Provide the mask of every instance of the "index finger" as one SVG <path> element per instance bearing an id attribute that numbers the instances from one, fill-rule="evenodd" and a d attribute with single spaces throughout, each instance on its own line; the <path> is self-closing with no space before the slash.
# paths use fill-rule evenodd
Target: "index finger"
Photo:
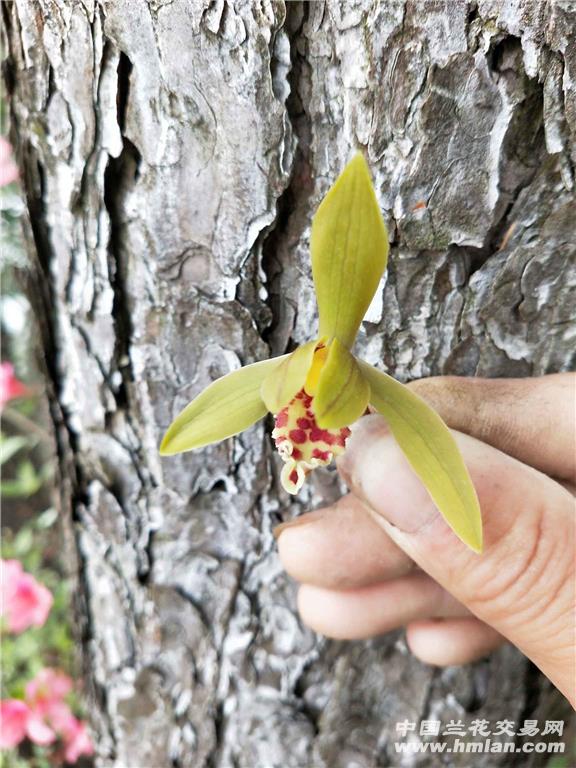
<path id="1" fill-rule="evenodd" d="M 529 379 L 494 379 L 455 377 L 435 377 L 412 382 L 409 386 L 434 407 L 450 427 L 473 436 L 551 476 L 574 483 L 576 479 L 576 373 L 561 373 Z"/>

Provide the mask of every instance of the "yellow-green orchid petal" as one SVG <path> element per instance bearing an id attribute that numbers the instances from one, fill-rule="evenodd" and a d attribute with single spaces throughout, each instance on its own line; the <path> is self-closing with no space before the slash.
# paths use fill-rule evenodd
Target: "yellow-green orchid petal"
<path id="1" fill-rule="evenodd" d="M 479 554 L 482 550 L 482 525 L 480 508 L 475 490 L 461 455 L 450 431 L 437 413 L 412 391 L 391 377 L 360 361 L 359 365 L 371 388 L 370 402 L 385 418 L 396 440 L 416 473 L 424 484 L 437 507 L 451 528 L 462 541 Z"/>
<path id="2" fill-rule="evenodd" d="M 264 380 L 261 387 L 261 398 L 270 412 L 276 414 L 293 399 L 298 392 L 303 387 L 312 364 L 315 350 L 318 345 L 322 343 L 322 339 L 309 342 L 299 347 L 289 355 L 284 356 L 283 361 L 277 366 L 272 371 Z"/>
<path id="3" fill-rule="evenodd" d="M 170 455 L 206 446 L 237 434 L 252 425 L 266 414 L 267 409 L 261 398 L 260 389 L 263 381 L 271 372 L 285 361 L 287 355 L 243 367 L 230 373 L 215 381 L 203 391 L 180 413 L 167 430 L 160 447 L 160 455 Z"/>
<path id="4" fill-rule="evenodd" d="M 335 429 L 349 425 L 363 414 L 368 404 L 370 395 L 370 386 L 363 375 L 355 358 L 341 342 L 335 337 L 329 347 L 326 360 L 321 370 L 314 399 L 314 410 L 318 425 L 322 428 Z"/>
<path id="5" fill-rule="evenodd" d="M 318 208 L 312 223 L 311 246 L 312 269 L 320 317 L 319 335 L 338 338 L 347 348 L 351 348 L 360 324 L 370 304 L 386 266 L 389 247 L 387 231 L 374 192 L 368 167 L 362 155 L 358 153 L 345 168 Z"/>

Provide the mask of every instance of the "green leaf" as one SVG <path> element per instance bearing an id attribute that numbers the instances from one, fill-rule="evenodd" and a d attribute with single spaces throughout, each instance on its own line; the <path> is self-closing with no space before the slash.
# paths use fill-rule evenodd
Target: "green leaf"
<path id="1" fill-rule="evenodd" d="M 17 469 L 17 475 L 15 479 L 3 480 L 0 484 L 0 493 L 2 497 L 9 498 L 25 498 L 34 495 L 40 488 L 44 481 L 43 471 L 37 473 L 33 465 L 30 461 L 26 460 L 20 464 Z"/>
<path id="2" fill-rule="evenodd" d="M 412 391 L 391 377 L 360 361 L 359 365 L 371 388 L 370 402 L 386 420 L 394 437 L 414 470 L 425 486 L 436 505 L 448 524 L 460 539 L 477 553 L 482 552 L 482 526 L 481 513 L 477 495 L 460 452 L 450 431 L 437 413 Z"/>
<path id="3" fill-rule="evenodd" d="M 321 428 L 336 429 L 351 424 L 363 414 L 368 404 L 370 393 L 370 386 L 364 377 L 356 360 L 346 347 L 342 345 L 336 336 L 329 347 L 328 354 L 319 378 L 317 390 L 314 399 L 314 410 L 317 422 Z"/>
<path id="4" fill-rule="evenodd" d="M 348 164 L 322 202 L 313 219 L 311 238 L 312 269 L 320 317 L 319 336 L 337 337 L 342 344 L 350 349 L 353 344 L 360 324 L 370 304 L 386 266 L 389 247 L 387 231 L 379 209 L 366 162 L 360 153 Z"/>
<path id="5" fill-rule="evenodd" d="M 48 529 L 54 525 L 58 518 L 58 511 L 55 507 L 51 507 L 41 512 L 35 520 L 35 526 L 40 530 L 44 529 Z"/>
<path id="6" fill-rule="evenodd" d="M 282 361 L 263 381 L 261 389 L 261 397 L 270 413 L 276 414 L 289 403 L 304 385 L 311 365 L 316 347 L 322 340 L 309 342 L 299 347 L 292 353 L 283 357 Z"/>
<path id="7" fill-rule="evenodd" d="M 21 436 L 6 437 L 7 436 L 2 435 L 0 443 L 0 466 L 4 464 L 23 448 L 29 444 L 29 439 Z"/>
<path id="8" fill-rule="evenodd" d="M 32 526 L 24 526 L 17 534 L 14 540 L 14 554 L 17 559 L 22 559 L 30 553 L 35 544 Z M 29 564 L 24 564 L 27 569 Z"/>
<path id="9" fill-rule="evenodd" d="M 280 364 L 284 356 L 246 366 L 230 373 L 212 383 L 195 398 L 177 417 L 169 427 L 161 443 L 160 455 L 171 455 L 198 448 L 220 441 L 237 434 L 252 425 L 266 414 L 267 409 L 260 395 L 260 390 L 263 380 Z"/>

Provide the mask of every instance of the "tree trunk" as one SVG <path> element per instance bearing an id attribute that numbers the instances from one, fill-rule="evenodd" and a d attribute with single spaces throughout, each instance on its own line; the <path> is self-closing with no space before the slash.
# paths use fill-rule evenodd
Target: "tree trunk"
<path id="1" fill-rule="evenodd" d="M 3 68 L 29 212 L 32 292 L 45 353 L 59 457 L 61 512 L 68 522 L 78 577 L 78 618 L 101 766 L 156 768 L 170 765 L 257 768 L 446 765 L 446 757 L 396 755 L 397 721 L 548 718 L 560 704 L 551 687 L 519 653 L 508 647 L 471 666 L 438 671 L 412 659 L 399 632 L 370 642 L 330 643 L 302 627 L 295 611 L 295 587 L 279 567 L 272 526 L 342 493 L 335 471 L 317 471 L 295 500 L 279 489 L 279 467 L 264 422 L 217 447 L 160 461 L 157 449 L 163 431 L 180 408 L 215 377 L 311 338 L 317 322 L 308 251 L 311 215 L 355 147 L 365 148 L 392 241 L 388 279 L 359 334 L 359 351 L 402 380 L 437 374 L 527 376 L 567 369 L 574 351 L 574 272 L 574 132 L 576 128 L 575 13 L 567 3 L 539 0 L 282 2 L 278 0 L 20 0 L 2 5 L 7 52 Z M 542 765 L 541 755 L 475 755 L 474 766 Z M 469 755 L 453 754 L 451 766 L 471 765 Z"/>

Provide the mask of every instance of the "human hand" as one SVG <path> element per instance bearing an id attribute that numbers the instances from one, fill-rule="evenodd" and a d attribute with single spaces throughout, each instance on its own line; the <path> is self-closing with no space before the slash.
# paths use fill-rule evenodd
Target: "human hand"
<path id="1" fill-rule="evenodd" d="M 301 583 L 297 603 L 303 621 L 318 632 L 339 639 L 367 638 L 406 625 L 407 642 L 413 653 L 427 663 L 443 666 L 474 661 L 508 639 L 524 652 L 574 704 L 575 502 L 570 490 L 576 481 L 576 374 L 558 374 L 532 379 L 431 378 L 412 383 L 411 387 L 437 410 L 454 432 L 478 494 L 483 515 L 484 551 L 480 556 L 469 550 L 449 529 L 388 431 L 385 421 L 378 415 L 366 416 L 356 424 L 338 468 L 351 492 L 333 506 L 310 513 L 277 528 L 280 556 L 286 571 Z"/>

